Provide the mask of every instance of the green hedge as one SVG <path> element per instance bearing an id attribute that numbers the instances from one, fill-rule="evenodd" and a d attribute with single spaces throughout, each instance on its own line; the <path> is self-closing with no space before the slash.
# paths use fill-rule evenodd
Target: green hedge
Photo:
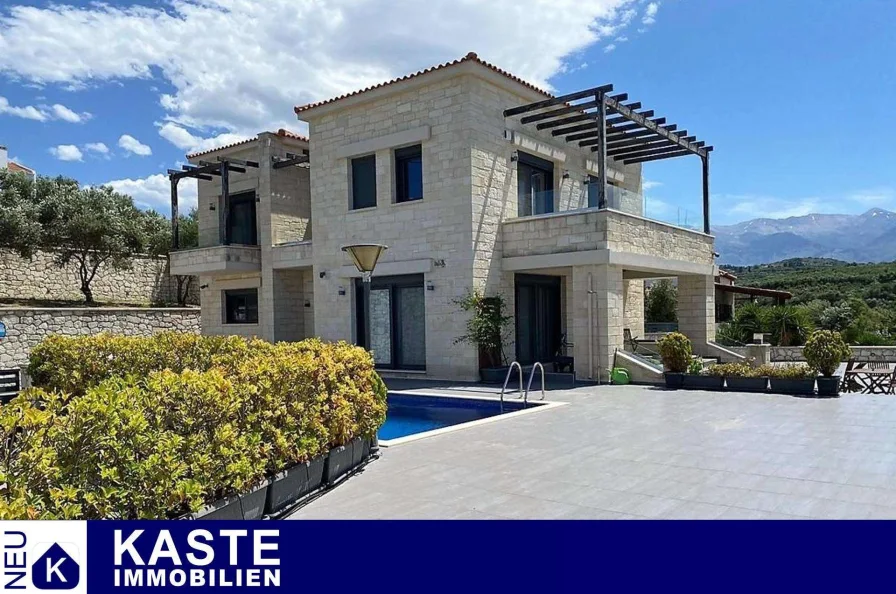
<path id="1" fill-rule="evenodd" d="M 374 370 L 369 352 L 345 343 L 330 344 L 313 339 L 297 343 L 268 343 L 263 341 L 166 333 L 151 338 L 102 335 L 82 338 L 51 337 L 33 350 L 29 368 L 35 385 L 0 410 L 0 494 L 0 518 L 173 518 L 229 494 L 243 491 L 292 464 L 305 461 L 359 436 L 373 436 L 386 417 L 386 387 Z"/>

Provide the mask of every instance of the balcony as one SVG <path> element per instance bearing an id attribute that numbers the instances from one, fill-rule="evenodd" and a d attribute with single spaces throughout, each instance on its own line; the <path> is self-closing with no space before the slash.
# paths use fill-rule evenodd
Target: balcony
<path id="1" fill-rule="evenodd" d="M 312 262 L 313 250 L 311 241 L 297 241 L 279 244 L 274 246 L 272 251 L 273 263 L 273 269 L 300 268 L 307 268 L 312 266 Z"/>
<path id="2" fill-rule="evenodd" d="M 261 251 L 259 246 L 231 245 L 222 245 L 172 252 L 170 256 L 170 274 L 175 275 L 220 275 L 250 272 L 257 272 L 261 270 Z"/>
<path id="3" fill-rule="evenodd" d="M 502 242 L 503 268 L 507 270 L 523 270 L 593 264 L 611 264 L 646 272 L 661 272 L 689 274 L 713 274 L 713 237 L 701 232 L 610 209 L 585 208 L 556 213 L 542 214 L 505 220 L 502 224 Z"/>

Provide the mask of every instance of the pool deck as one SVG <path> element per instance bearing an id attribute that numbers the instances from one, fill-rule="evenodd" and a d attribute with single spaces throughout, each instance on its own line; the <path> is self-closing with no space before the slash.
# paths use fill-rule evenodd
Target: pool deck
<path id="1" fill-rule="evenodd" d="M 295 519 L 377 518 L 392 519 L 500 519 L 731 518 L 896 518 L 896 396 L 847 394 L 838 399 L 806 399 L 785 396 L 687 391 L 672 392 L 643 386 L 596 386 L 548 392 L 547 399 L 569 404 L 385 448 L 380 459 L 291 515 Z M 494 389 L 458 384 L 389 381 L 390 389 L 442 395 L 494 395 Z"/>

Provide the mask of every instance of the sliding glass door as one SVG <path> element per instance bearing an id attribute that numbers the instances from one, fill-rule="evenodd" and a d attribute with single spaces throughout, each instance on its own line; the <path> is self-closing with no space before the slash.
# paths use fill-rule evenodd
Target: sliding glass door
<path id="1" fill-rule="evenodd" d="M 423 275 L 406 275 L 389 277 L 374 277 L 371 282 L 370 315 L 371 319 L 370 344 L 377 367 L 393 369 L 425 370 L 425 299 Z M 356 283 L 356 311 L 358 344 L 367 347 L 364 343 L 365 330 L 363 285 L 360 279 Z"/>

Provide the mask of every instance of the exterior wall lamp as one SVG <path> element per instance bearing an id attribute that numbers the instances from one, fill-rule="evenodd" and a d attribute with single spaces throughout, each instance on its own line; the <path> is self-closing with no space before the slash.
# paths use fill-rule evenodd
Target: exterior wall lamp
<path id="1" fill-rule="evenodd" d="M 346 252 L 350 257 L 361 275 L 364 294 L 364 332 L 365 346 L 369 351 L 371 347 L 370 338 L 370 289 L 371 277 L 380 256 L 389 247 L 381 244 L 355 244 L 342 247 L 342 251 Z"/>
<path id="2" fill-rule="evenodd" d="M 511 154 L 511 162 L 517 162 L 519 158 L 519 154 L 518 151 L 514 150 Z"/>
<path id="3" fill-rule="evenodd" d="M 429 291 L 434 291 L 435 289 L 434 284 L 431 282 L 433 281 L 427 281 L 426 286 L 426 290 Z"/>

